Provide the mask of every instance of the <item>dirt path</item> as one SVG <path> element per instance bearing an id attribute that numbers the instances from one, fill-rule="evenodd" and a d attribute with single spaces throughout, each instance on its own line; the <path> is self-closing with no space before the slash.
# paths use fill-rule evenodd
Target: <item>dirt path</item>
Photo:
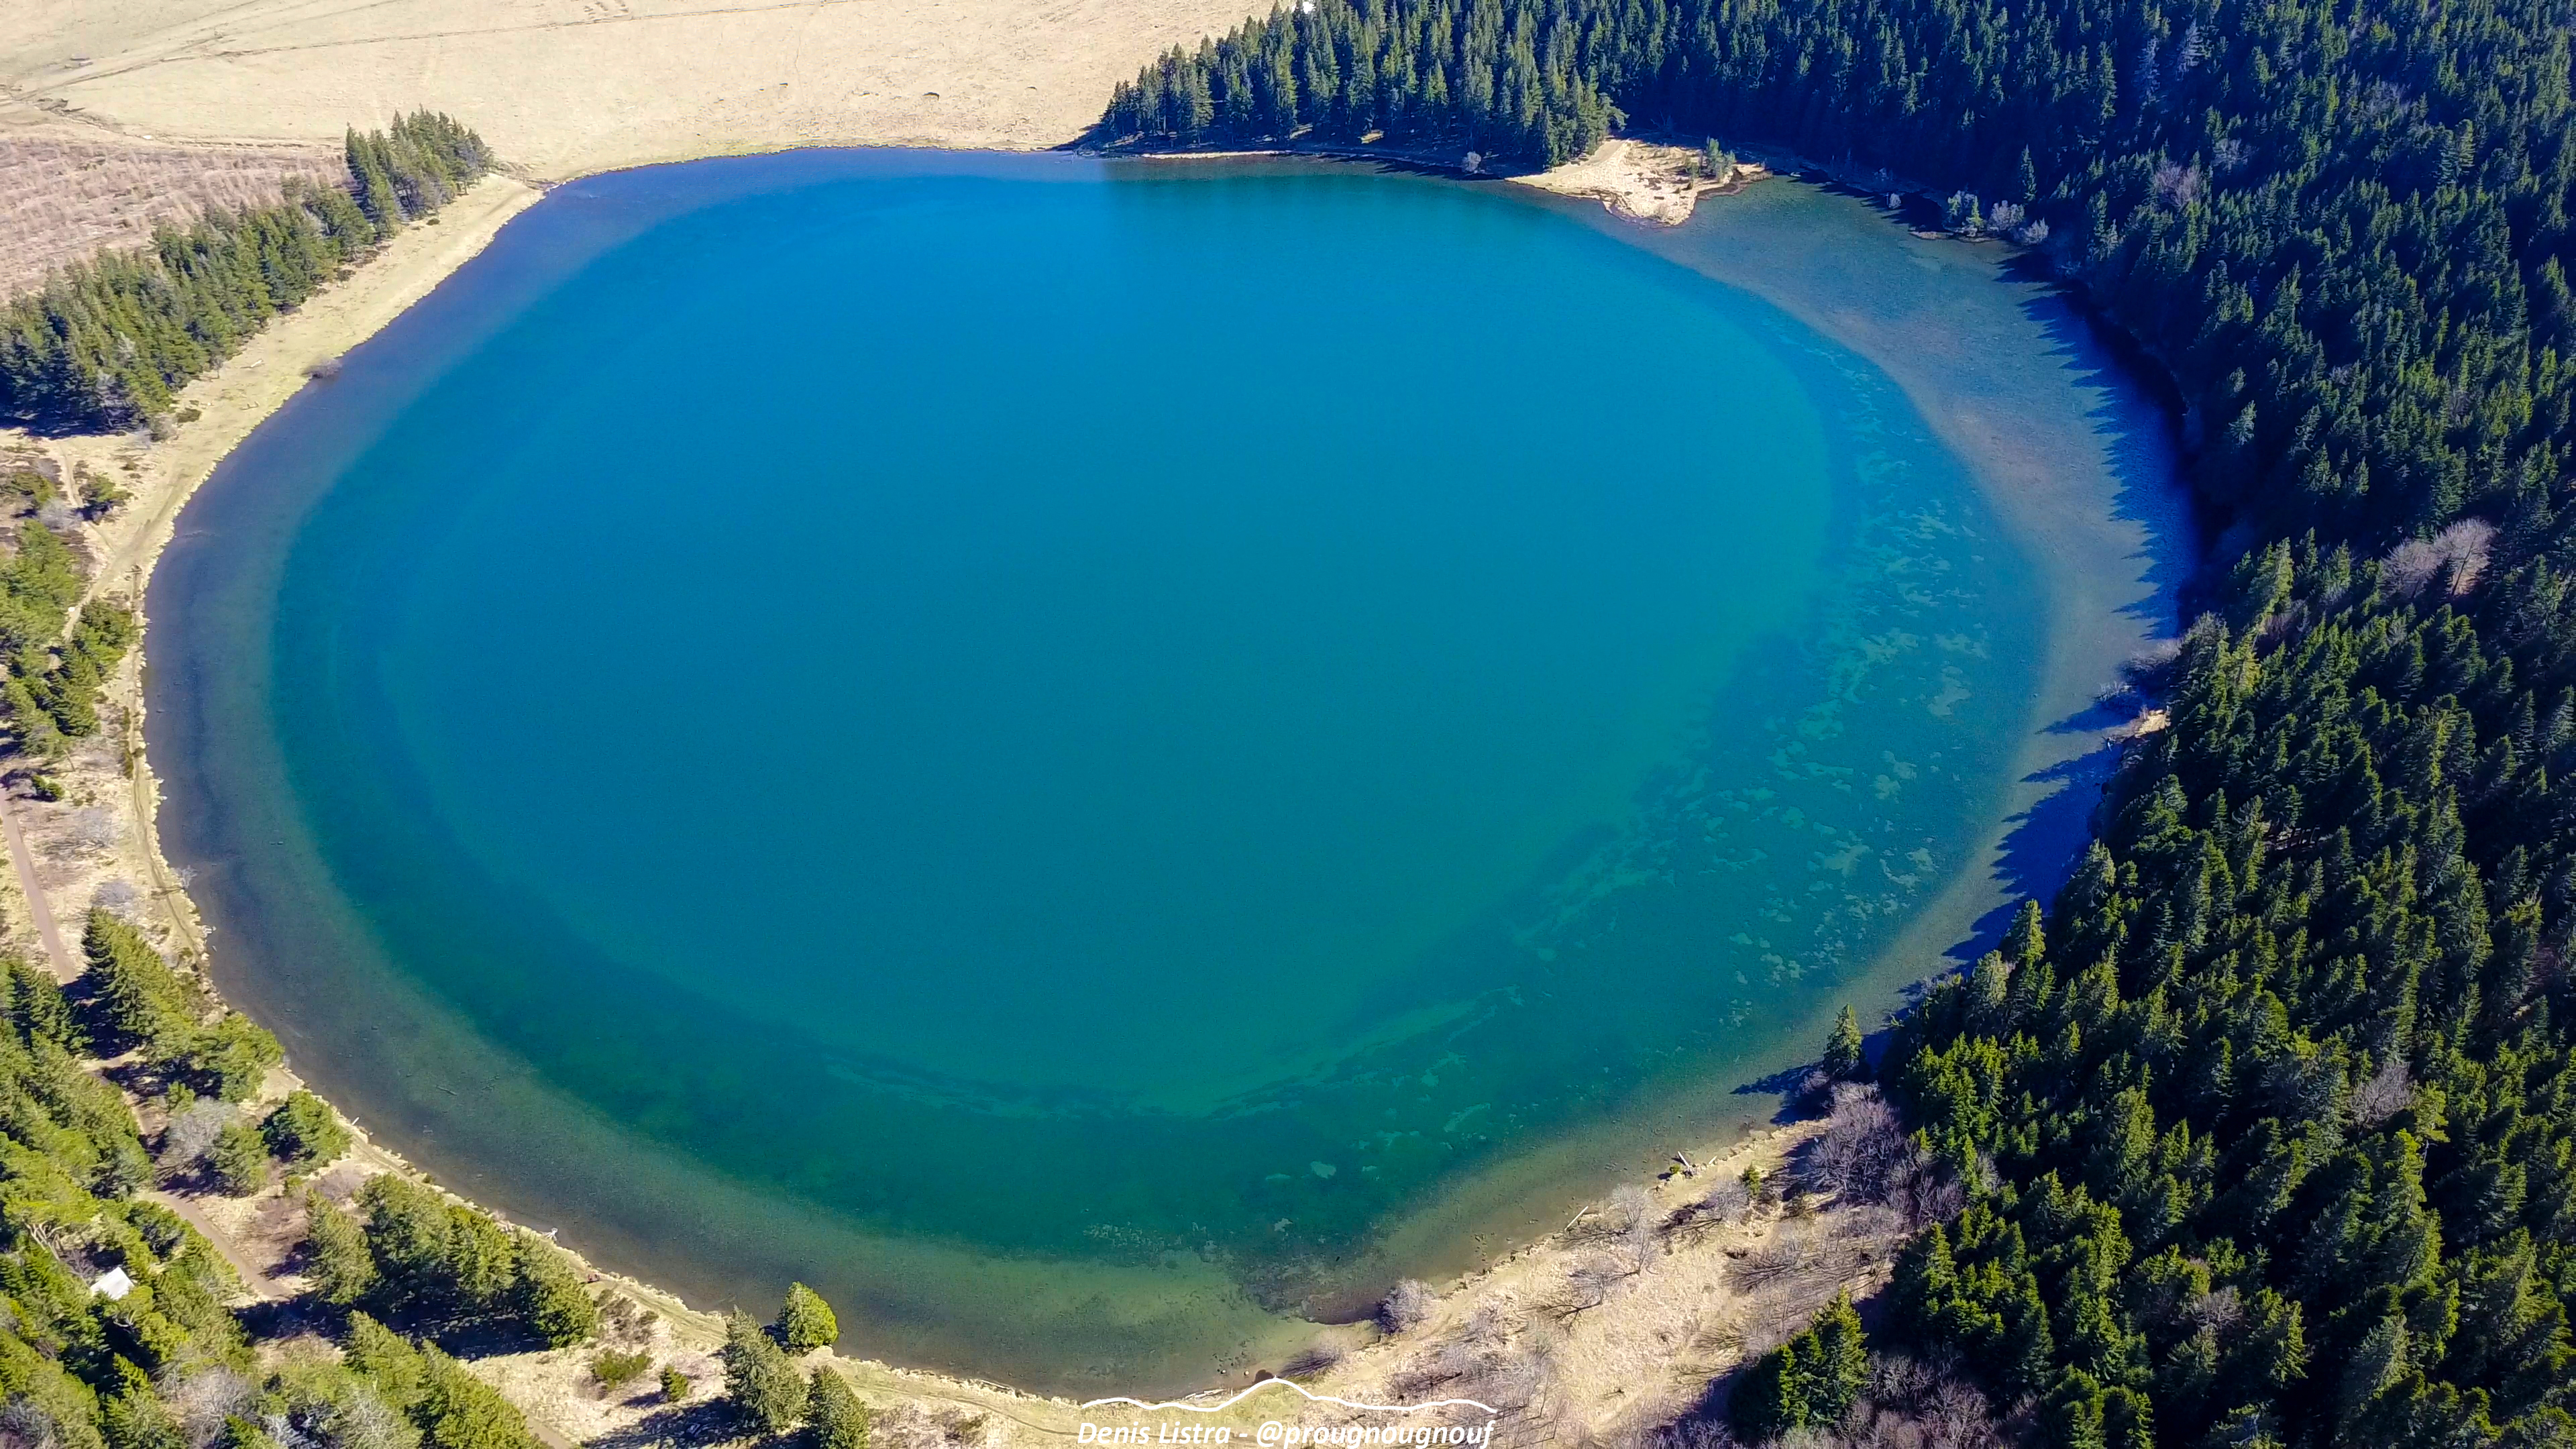
<path id="1" fill-rule="evenodd" d="M 48 898 L 37 879 L 33 857 L 20 825 L 12 802 L 0 792 L 0 830 L 4 830 L 21 889 L 29 904 L 31 916 L 58 980 L 68 983 L 82 973 L 62 941 Z"/>
<path id="2" fill-rule="evenodd" d="M 154 1202 L 170 1209 L 203 1235 L 233 1269 L 247 1292 L 261 1301 L 280 1301 L 289 1296 L 265 1273 L 250 1263 L 233 1240 L 189 1199 L 160 1190 L 146 1190 L 135 1194 L 138 1198 Z"/>

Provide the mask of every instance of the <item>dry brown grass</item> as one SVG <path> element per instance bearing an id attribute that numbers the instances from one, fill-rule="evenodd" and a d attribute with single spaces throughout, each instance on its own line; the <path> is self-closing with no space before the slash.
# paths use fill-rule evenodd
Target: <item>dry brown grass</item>
<path id="1" fill-rule="evenodd" d="M 268 205 L 278 201 L 283 180 L 298 175 L 336 183 L 343 170 L 336 149 L 320 145 L 155 145 L 71 136 L 0 136 L 0 298 L 31 288 L 50 270 L 108 247 L 132 246 L 146 241 L 157 222 L 189 220 L 209 208 Z"/>

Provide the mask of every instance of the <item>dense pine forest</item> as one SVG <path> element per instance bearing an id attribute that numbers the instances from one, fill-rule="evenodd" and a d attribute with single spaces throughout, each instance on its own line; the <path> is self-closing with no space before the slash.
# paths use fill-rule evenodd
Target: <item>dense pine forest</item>
<path id="1" fill-rule="evenodd" d="M 1109 105 L 1104 131 L 1153 145 L 1366 138 L 1553 164 L 1622 124 L 1798 153 L 1876 187 L 1946 194 L 1954 228 L 2009 230 L 2169 371 L 2185 402 L 2195 486 L 2229 527 L 2200 622 L 2165 671 L 2171 724 L 2134 748 L 2103 806 L 2100 837 L 2049 917 L 2028 911 L 2003 949 L 1937 991 L 1901 1025 L 1877 1072 L 1924 1156 L 1953 1176 L 1964 1207 L 1914 1239 L 1873 1346 L 1958 1364 L 2040 1442 L 2061 1446 L 2576 1445 L 2576 1052 L 2576 494 L 2568 482 L 2576 344 L 2569 6 L 2552 0 L 2147 4 L 2126 0 L 1547 0 L 1316 0 L 1150 66 Z M 1749 1436 L 1829 1428 L 1861 1391 L 1851 1333 L 1825 1321 L 1755 1365 L 1732 1423 Z"/>
<path id="2" fill-rule="evenodd" d="M 395 119 L 388 131 L 347 134 L 347 189 L 292 182 L 277 206 L 207 213 L 190 226 L 163 225 L 150 248 L 110 253 L 62 270 L 0 311 L 0 415 L 47 426 L 102 430 L 135 426 L 167 413 L 176 389 L 213 367 L 280 311 L 294 307 L 409 222 L 429 215 L 491 168 L 492 156 L 479 136 L 446 116 L 423 111 Z"/>

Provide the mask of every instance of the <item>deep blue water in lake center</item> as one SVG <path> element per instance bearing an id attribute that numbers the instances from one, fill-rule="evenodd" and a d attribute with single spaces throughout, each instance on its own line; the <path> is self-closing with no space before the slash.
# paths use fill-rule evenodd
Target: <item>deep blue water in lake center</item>
<path id="1" fill-rule="evenodd" d="M 792 1271 L 887 1330 L 882 1350 L 984 1336 L 1009 1365 L 1152 1362 L 1175 1320 L 1087 1288 L 1048 1308 L 957 1274 L 1209 1273 L 1278 1304 L 1417 1203 L 1659 1086 L 1778 1053 L 1952 873 L 2001 784 L 2045 639 L 2026 563 L 1887 379 L 1764 305 L 1538 205 L 1428 180 L 1270 169 L 884 163 L 827 154 L 627 173 L 570 186 L 226 464 L 157 598 L 154 662 L 177 741 L 181 845 L 206 859 L 223 970 L 320 1082 L 403 1147 L 528 1218 L 550 1211 L 603 1239 L 723 1258 L 721 1191 L 789 1205 L 811 1228 L 741 1228 L 740 1278 Z M 623 1192 L 581 1152 L 642 1163 Z"/>

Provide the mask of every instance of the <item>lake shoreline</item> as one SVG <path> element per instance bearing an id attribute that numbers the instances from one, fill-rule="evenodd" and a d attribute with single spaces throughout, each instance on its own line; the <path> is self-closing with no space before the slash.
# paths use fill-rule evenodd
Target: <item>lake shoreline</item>
<path id="1" fill-rule="evenodd" d="M 303 386 L 305 372 L 363 341 L 472 257 L 541 192 L 495 177 L 442 213 L 436 235 L 405 254 L 403 246 L 433 229 L 416 226 L 346 282 L 262 334 L 215 374 L 192 386 L 180 405 L 201 407 L 203 415 L 167 441 L 137 450 L 123 440 L 46 440 L 64 459 L 112 468 L 139 451 L 144 469 L 158 471 L 158 488 L 139 486 L 128 514 L 96 532 L 101 564 L 93 589 L 114 592 L 120 576 L 130 575 L 137 597 L 188 498 L 220 459 Z M 139 868 L 171 911 L 175 942 L 202 955 L 203 933 L 179 876 L 160 857 L 153 817 L 160 793 L 140 748 L 140 650 L 115 687 L 130 748 L 117 760 L 88 762 L 86 776 L 114 796 L 130 768 L 131 850 L 121 851 L 111 866 Z M 48 895 L 75 895 L 109 873 L 99 869 L 72 881 L 47 884 Z M 1559 193 L 1599 201 L 1615 216 L 1626 215 L 1612 199 L 1577 190 Z M 200 388 L 229 401 L 222 410 L 199 401 Z M 338 301 L 346 312 L 298 325 Z M 971 1387 L 971 1380 L 941 1378 L 940 1383 Z M 375 269 L 390 262 L 398 269 L 378 274 Z M 49 837 L 37 831 L 40 852 Z"/>

